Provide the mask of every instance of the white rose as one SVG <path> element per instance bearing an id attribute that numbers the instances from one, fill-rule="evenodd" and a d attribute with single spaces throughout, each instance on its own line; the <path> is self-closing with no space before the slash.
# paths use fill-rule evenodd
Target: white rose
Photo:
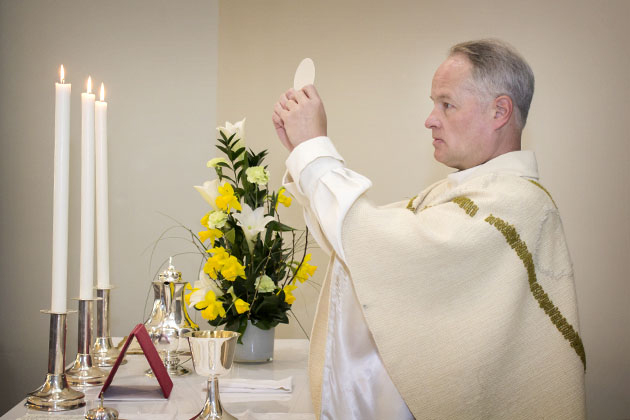
<path id="1" fill-rule="evenodd" d="M 208 227 L 211 229 L 219 229 L 225 226 L 226 222 L 228 218 L 228 214 L 222 211 L 218 210 L 210 212 L 208 219 Z"/>
<path id="2" fill-rule="evenodd" d="M 255 282 L 255 286 L 257 287 L 259 292 L 264 293 L 273 292 L 276 288 L 276 286 L 272 279 L 268 276 L 267 275 L 263 275 L 263 276 L 257 278 Z"/>
<path id="3" fill-rule="evenodd" d="M 228 163 L 227 159 L 226 159 L 222 157 L 218 157 L 212 159 L 207 162 L 207 167 L 209 167 L 216 168 L 218 163 Z"/>
<path id="4" fill-rule="evenodd" d="M 262 186 L 267 184 L 269 180 L 269 173 L 264 167 L 260 166 L 256 166 L 247 168 L 246 173 L 248 182 L 257 184 Z"/>

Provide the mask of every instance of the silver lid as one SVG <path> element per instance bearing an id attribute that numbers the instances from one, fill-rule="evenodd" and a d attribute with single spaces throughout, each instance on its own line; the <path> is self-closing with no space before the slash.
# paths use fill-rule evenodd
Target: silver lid
<path id="1" fill-rule="evenodd" d="M 98 407 L 93 409 L 88 410 L 85 416 L 86 420 L 118 420 L 119 413 L 116 409 L 104 407 L 103 404 L 103 397 L 102 395 Z"/>
<path id="2" fill-rule="evenodd" d="M 182 277 L 181 272 L 176 270 L 172 263 L 173 257 L 169 257 L 169 265 L 166 270 L 165 270 L 159 274 L 159 281 L 164 282 L 180 282 Z"/>

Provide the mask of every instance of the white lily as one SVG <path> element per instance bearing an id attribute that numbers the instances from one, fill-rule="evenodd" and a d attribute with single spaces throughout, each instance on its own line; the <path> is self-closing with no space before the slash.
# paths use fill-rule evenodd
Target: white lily
<path id="1" fill-rule="evenodd" d="M 220 195 L 218 191 L 219 182 L 218 178 L 214 180 L 204 182 L 203 186 L 193 186 L 201 195 L 204 199 L 206 201 L 209 203 L 213 210 L 220 210 L 216 204 L 216 198 Z"/>
<path id="2" fill-rule="evenodd" d="M 226 122 L 224 127 L 217 127 L 217 130 L 222 133 L 228 138 L 236 133 L 234 138 L 239 140 L 233 145 L 233 149 L 236 150 L 242 147 L 245 147 L 245 132 L 244 125 L 246 118 L 241 119 L 243 120 L 237 122 L 233 124 L 227 121 Z M 238 156 L 238 160 L 240 160 L 244 157 L 244 153 Z"/>
<path id="3" fill-rule="evenodd" d="M 247 240 L 250 251 L 251 252 L 255 243 L 257 235 L 265 230 L 265 226 L 275 219 L 271 216 L 264 216 L 264 208 L 260 207 L 253 211 L 247 204 L 243 203 L 241 212 L 233 214 L 233 216 L 238 222 L 238 223 L 242 228 L 245 236 Z"/>
<path id="4" fill-rule="evenodd" d="M 190 302 L 189 307 L 192 307 L 198 303 L 204 300 L 206 295 L 209 290 L 213 291 L 217 297 L 218 297 L 224 294 L 217 286 L 214 280 L 213 281 L 202 269 L 199 274 L 199 279 L 194 282 L 193 289 L 197 289 L 190 295 Z"/>

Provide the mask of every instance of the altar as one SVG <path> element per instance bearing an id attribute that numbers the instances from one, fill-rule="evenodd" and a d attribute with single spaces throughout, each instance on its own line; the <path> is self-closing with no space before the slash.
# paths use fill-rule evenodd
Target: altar
<path id="1" fill-rule="evenodd" d="M 221 391 L 221 400 L 225 409 L 240 419 L 314 420 L 307 374 L 308 356 L 308 339 L 276 339 L 274 345 L 274 359 L 271 363 L 257 364 L 248 364 L 234 363 L 231 372 L 226 378 L 250 379 L 254 383 L 258 380 L 282 380 L 292 377 L 292 392 L 265 391 L 244 393 Z M 187 420 L 196 415 L 204 403 L 206 378 L 195 375 L 190 358 L 183 364 L 193 372 L 186 376 L 172 377 L 174 386 L 169 399 L 162 401 L 134 402 L 115 402 L 105 400 L 105 405 L 117 409 L 120 414 L 120 419 Z M 23 401 L 0 418 L 0 420 L 58 418 L 64 420 L 83 419 L 86 411 L 97 406 L 97 397 L 100 387 L 81 388 L 85 394 L 86 406 L 76 410 L 57 413 L 50 413 L 27 410 Z M 157 385 L 156 380 L 143 375 L 149 366 L 143 355 L 127 355 L 128 363 L 120 367 L 113 383 L 117 385 Z"/>

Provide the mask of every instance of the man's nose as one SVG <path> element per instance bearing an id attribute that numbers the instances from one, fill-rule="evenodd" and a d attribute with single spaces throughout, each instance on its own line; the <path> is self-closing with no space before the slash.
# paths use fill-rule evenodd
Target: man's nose
<path id="1" fill-rule="evenodd" d="M 435 114 L 435 110 L 433 110 L 429 115 L 425 121 L 425 127 L 429 129 L 438 128 L 440 123 L 438 118 L 433 114 Z"/>

